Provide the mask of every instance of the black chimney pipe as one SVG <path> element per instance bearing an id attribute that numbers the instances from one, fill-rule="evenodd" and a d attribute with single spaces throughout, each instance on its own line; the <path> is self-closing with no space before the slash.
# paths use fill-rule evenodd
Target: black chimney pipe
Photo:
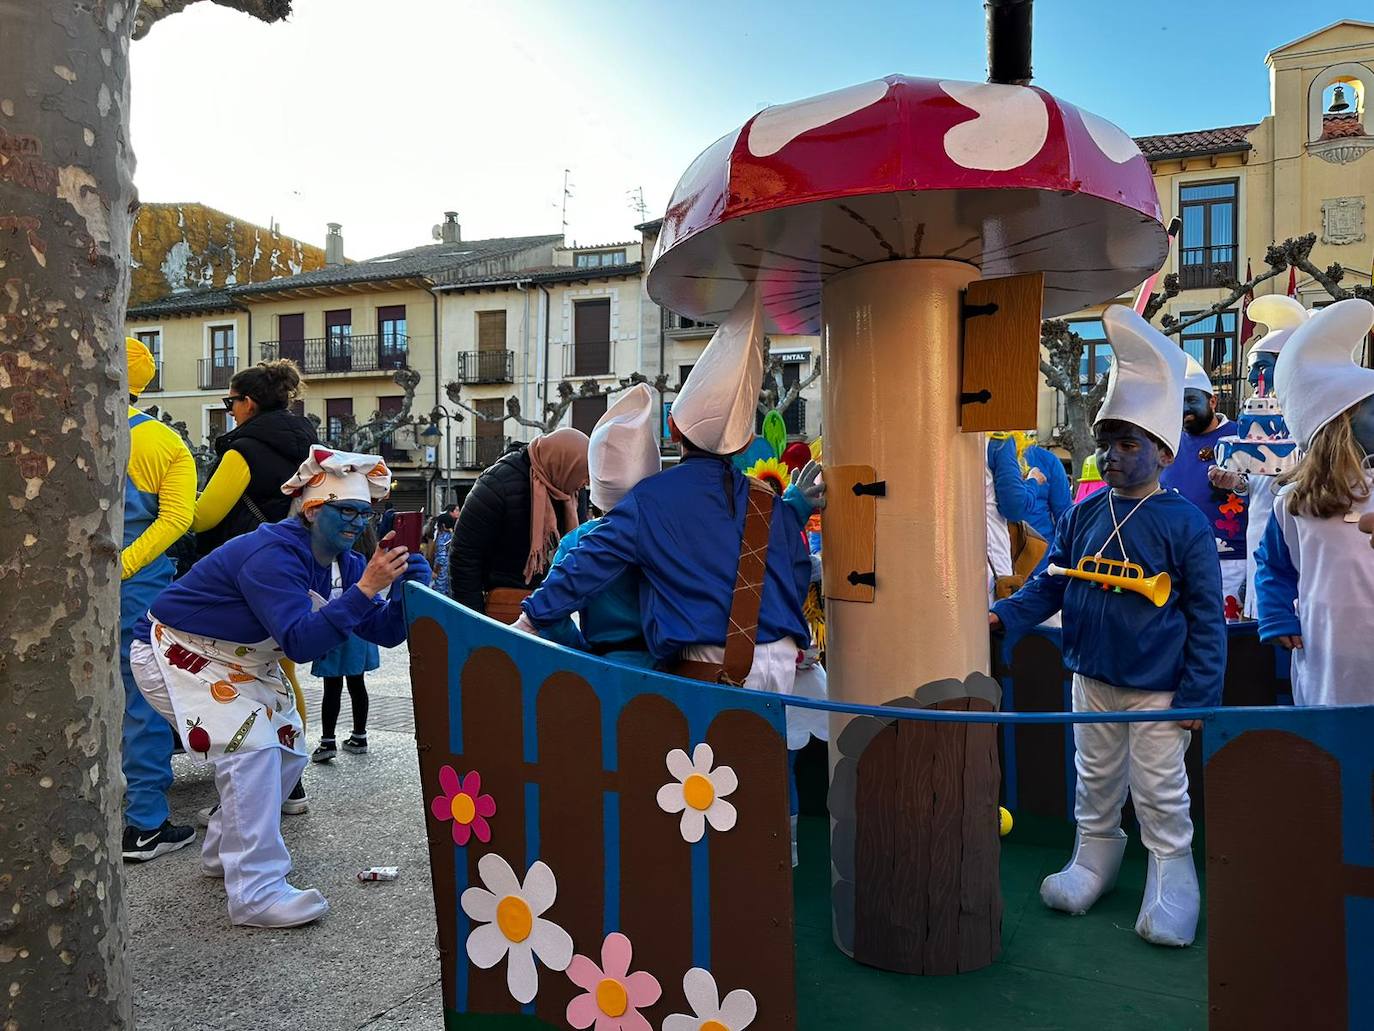
<path id="1" fill-rule="evenodd" d="M 988 82 L 1027 85 L 1032 77 L 1031 59 L 1032 39 L 1032 0 L 984 0 L 986 18 Z"/>

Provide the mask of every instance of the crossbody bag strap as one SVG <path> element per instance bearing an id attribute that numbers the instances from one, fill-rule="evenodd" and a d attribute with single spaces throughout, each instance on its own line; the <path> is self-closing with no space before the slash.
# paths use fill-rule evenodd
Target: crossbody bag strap
<path id="1" fill-rule="evenodd" d="M 721 682 L 742 687 L 752 666 L 756 643 L 775 495 L 767 485 L 750 477 L 748 481 L 747 508 L 722 663 Z"/>

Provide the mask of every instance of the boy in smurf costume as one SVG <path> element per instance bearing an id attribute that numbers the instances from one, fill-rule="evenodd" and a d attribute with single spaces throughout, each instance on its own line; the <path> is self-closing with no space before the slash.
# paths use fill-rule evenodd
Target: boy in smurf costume
<path id="1" fill-rule="evenodd" d="M 1109 487 L 1080 502 L 1060 521 L 1049 555 L 1050 564 L 1072 570 L 1084 556 L 1138 563 L 1146 576 L 1167 572 L 1173 589 L 1162 608 L 1135 592 L 1116 593 L 1093 582 L 1041 572 L 1014 596 L 994 604 L 990 622 L 1018 635 L 1063 608 L 1064 664 L 1073 671 L 1073 711 L 1103 712 L 1213 706 L 1220 702 L 1226 653 L 1219 560 L 1207 518 L 1179 493 L 1162 491 L 1158 481 L 1179 444 L 1185 353 L 1128 308 L 1113 305 L 1102 317 L 1114 356 L 1106 398 L 1094 426 L 1099 467 Z M 1183 947 L 1194 939 L 1200 900 L 1194 861 L 1185 756 L 1196 721 L 1075 724 L 1077 841 L 1069 864 L 1042 882 L 1041 897 L 1048 907 L 1081 916 L 1114 885 L 1127 841 L 1119 820 L 1129 786 L 1149 859 L 1146 888 L 1135 930 L 1145 941 Z"/>

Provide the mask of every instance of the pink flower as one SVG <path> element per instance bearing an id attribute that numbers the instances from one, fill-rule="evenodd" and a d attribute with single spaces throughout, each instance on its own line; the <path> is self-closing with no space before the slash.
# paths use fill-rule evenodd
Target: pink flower
<path id="1" fill-rule="evenodd" d="M 439 780 L 445 795 L 431 799 L 431 811 L 436 820 L 453 820 L 452 836 L 456 845 L 465 846 L 473 835 L 482 843 L 490 842 L 491 834 L 488 819 L 495 815 L 496 805 L 490 794 L 480 794 L 481 779 L 478 771 L 469 772 L 462 780 L 452 767 L 445 765 L 440 769 Z"/>
<path id="2" fill-rule="evenodd" d="M 661 996 L 661 985 L 651 974 L 643 971 L 628 974 L 632 953 L 631 941 L 623 934 L 613 933 L 605 938 L 601 952 L 601 967 L 585 956 L 575 955 L 567 969 L 567 975 L 573 983 L 586 991 L 569 1002 L 565 1016 L 572 1027 L 580 1030 L 595 1026 L 595 1031 L 652 1031 L 651 1025 L 639 1012 L 639 1008 L 653 1005 Z"/>

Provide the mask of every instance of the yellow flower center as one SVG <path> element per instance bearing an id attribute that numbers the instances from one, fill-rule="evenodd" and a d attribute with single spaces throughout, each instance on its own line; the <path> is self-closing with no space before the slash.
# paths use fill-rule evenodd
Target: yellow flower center
<path id="1" fill-rule="evenodd" d="M 529 905 L 521 898 L 513 895 L 502 898 L 497 905 L 496 922 L 503 935 L 509 940 L 516 943 L 523 942 L 532 932 L 533 915 Z"/>
<path id="2" fill-rule="evenodd" d="M 689 776 L 683 783 L 683 789 L 684 799 L 687 805 L 696 810 L 701 811 L 708 809 L 715 799 L 715 790 L 709 779 L 703 775 L 694 773 Z"/>
<path id="3" fill-rule="evenodd" d="M 451 803 L 451 811 L 453 819 L 458 823 L 463 825 L 470 824 L 475 816 L 475 803 L 470 795 L 461 792 L 453 796 Z"/>
<path id="4" fill-rule="evenodd" d="M 701 1024 L 698 1031 L 732 1031 L 726 1025 L 715 1020 L 708 1020 Z"/>
<path id="5" fill-rule="evenodd" d="M 623 984 L 618 980 L 610 978 L 604 978 L 598 984 L 596 990 L 596 1001 L 599 1008 L 608 1016 L 617 1017 L 623 1015 L 628 1007 L 628 996 Z"/>

